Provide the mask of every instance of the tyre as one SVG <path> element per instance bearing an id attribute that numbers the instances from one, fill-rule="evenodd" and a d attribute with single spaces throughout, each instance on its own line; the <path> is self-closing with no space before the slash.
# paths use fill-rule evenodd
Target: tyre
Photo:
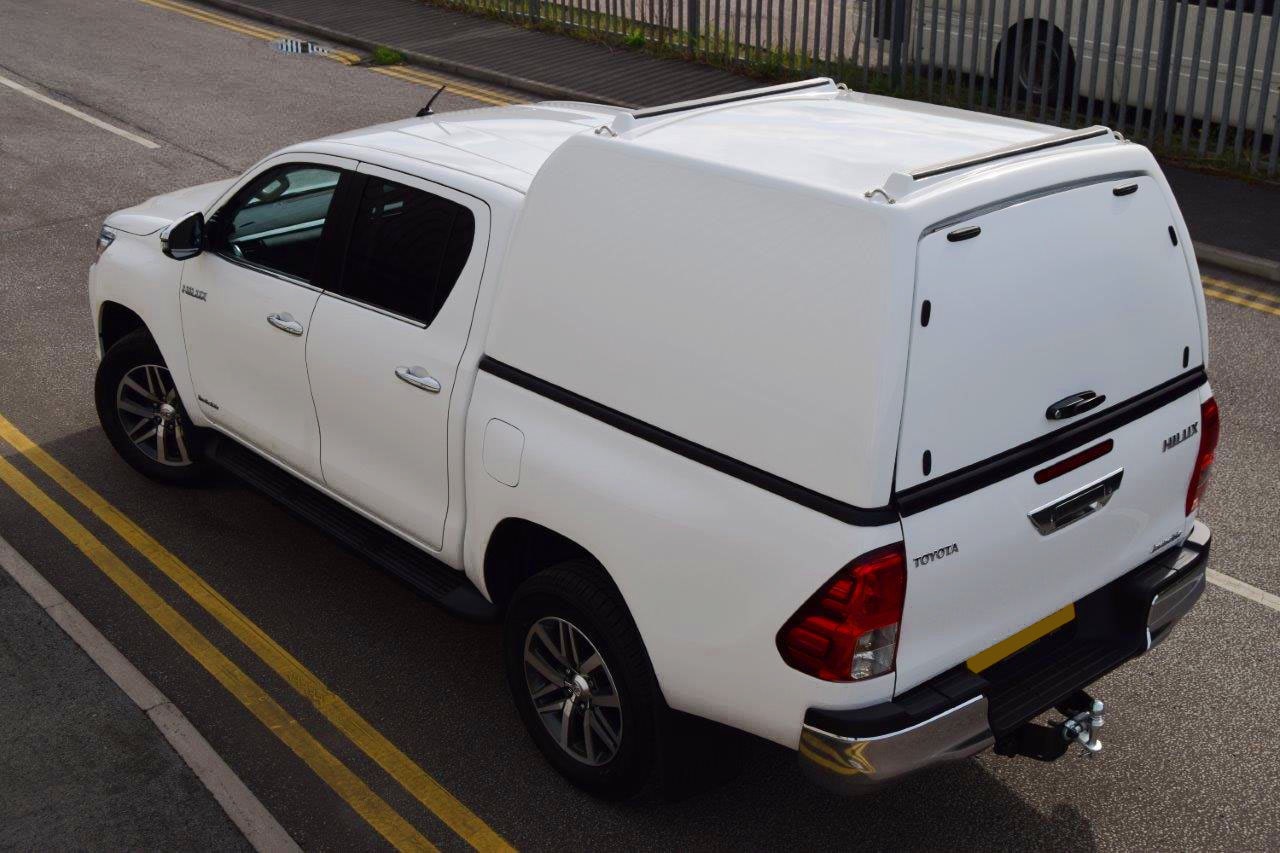
<path id="1" fill-rule="evenodd" d="M 660 722 L 665 709 L 646 650 L 624 602 L 597 565 L 588 560 L 571 560 L 533 576 L 518 588 L 509 606 L 504 627 L 504 664 L 509 687 L 525 726 L 545 757 L 573 784 L 601 798 L 622 799 L 637 793 L 651 777 L 659 745 Z"/>
<path id="2" fill-rule="evenodd" d="M 134 468 L 151 478 L 173 484 L 193 484 L 204 478 L 208 464 L 203 455 L 203 434 L 191 422 L 160 352 L 145 330 L 137 330 L 122 338 L 107 351 L 99 365 L 95 381 L 95 401 L 100 423 L 116 451 Z"/>
<path id="3" fill-rule="evenodd" d="M 1073 52 L 1064 34 L 1054 25 L 1044 20 L 1023 22 L 1018 29 L 1010 30 L 999 50 L 1004 66 L 1006 89 L 1024 102 L 1046 100 L 1056 102 L 1059 85 L 1063 88 L 1064 101 L 1069 102 L 1073 89 L 1072 83 L 1075 71 L 1075 62 Z"/>

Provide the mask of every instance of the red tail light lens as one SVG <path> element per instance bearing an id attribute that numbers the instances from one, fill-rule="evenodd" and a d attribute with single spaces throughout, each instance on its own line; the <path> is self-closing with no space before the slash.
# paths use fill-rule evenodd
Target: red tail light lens
<path id="1" fill-rule="evenodd" d="M 785 661 L 793 668 L 827 681 L 846 682 L 865 679 L 893 671 L 906 587 L 905 553 L 902 542 L 867 553 L 858 558 L 843 569 L 801 607 L 782 628 L 777 637 L 777 645 Z"/>
<path id="2" fill-rule="evenodd" d="M 1197 510 L 1199 502 L 1207 486 L 1220 434 L 1219 409 L 1215 398 L 1210 398 L 1201 404 L 1201 416 L 1199 445 L 1195 463 L 1187 493 L 1185 511 L 1188 516 Z"/>

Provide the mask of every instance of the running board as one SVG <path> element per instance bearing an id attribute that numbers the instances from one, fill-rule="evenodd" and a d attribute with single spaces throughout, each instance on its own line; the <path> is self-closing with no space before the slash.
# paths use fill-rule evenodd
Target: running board
<path id="1" fill-rule="evenodd" d="M 421 594 L 457 616 L 475 621 L 497 622 L 497 608 L 483 597 L 462 572 L 448 567 L 425 552 L 343 505 L 231 439 L 219 435 L 210 439 L 205 452 L 212 462 L 268 496 L 297 516 L 321 528 L 344 545 L 409 585 Z"/>

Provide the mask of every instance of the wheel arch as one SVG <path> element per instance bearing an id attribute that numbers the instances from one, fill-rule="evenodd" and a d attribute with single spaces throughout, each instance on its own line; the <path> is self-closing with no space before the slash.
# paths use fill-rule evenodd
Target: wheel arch
<path id="1" fill-rule="evenodd" d="M 504 518 L 495 525 L 486 544 L 483 561 L 483 576 L 485 588 L 490 598 L 498 608 L 505 609 L 517 587 L 527 579 L 546 569 L 575 558 L 586 559 L 599 569 L 599 574 L 617 590 L 617 585 L 602 562 L 588 549 L 571 538 L 543 525 L 525 518 L 512 516 Z"/>
<path id="2" fill-rule="evenodd" d="M 139 329 L 143 329 L 154 338 L 142 317 L 133 310 L 118 302 L 107 300 L 102 303 L 99 312 L 97 329 L 101 350 L 104 354 L 117 342 L 125 336 Z"/>

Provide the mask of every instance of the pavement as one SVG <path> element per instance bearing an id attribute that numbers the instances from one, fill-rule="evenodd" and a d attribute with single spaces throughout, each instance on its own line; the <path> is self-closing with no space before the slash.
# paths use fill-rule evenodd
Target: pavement
<path id="1" fill-rule="evenodd" d="M 768 849 L 857 843 L 869 849 L 1280 849 L 1280 744 L 1275 737 L 1280 671 L 1280 612 L 1264 603 L 1280 593 L 1280 434 L 1274 422 L 1280 407 L 1280 288 L 1234 273 L 1206 268 L 1212 381 L 1223 411 L 1223 439 L 1203 515 L 1216 532 L 1212 568 L 1262 594 L 1251 598 L 1216 585 L 1163 646 L 1102 680 L 1096 691 L 1109 705 L 1104 754 L 1091 761 L 1079 753 L 1050 765 L 989 755 L 933 771 L 859 801 L 836 800 L 806 782 L 789 750 L 748 738 L 737 740 L 728 777 L 695 782 L 673 803 L 652 790 L 631 804 L 602 804 L 565 784 L 533 748 L 509 702 L 499 662 L 499 628 L 457 621 L 257 493 L 228 478 L 194 491 L 143 480 L 117 457 L 100 431 L 92 402 L 94 342 L 83 289 L 94 237 L 105 214 L 157 193 L 236 174 L 278 146 L 413 113 L 445 75 L 410 69 L 380 70 L 270 49 L 281 30 L 165 0 L 101 0 L 91 16 L 74 0 L 0 0 L 0 76 L 157 145 L 149 148 L 0 85 L 0 428 L 0 456 L 88 531 L 96 544 L 89 552 L 47 521 L 28 499 L 0 483 L 0 532 L 180 710 L 302 848 L 328 850 L 440 847 Z M 0 772 L 0 848 L 240 846 L 243 841 L 208 830 L 193 843 L 144 835 L 151 819 L 121 810 L 118 833 L 101 842 L 78 797 L 64 797 L 66 834 L 56 835 L 40 821 L 20 822 L 19 803 L 32 803 L 49 776 L 87 775 L 105 763 L 84 718 L 41 714 L 40 683 L 57 681 L 67 705 L 111 717 L 70 647 L 40 671 L 22 656 L 47 627 L 31 609 L 0 617 L 29 677 L 0 703 L 1 725 L 25 709 L 41 749 L 0 742 L 0 766 L 21 763 L 31 784 Z M 102 787 L 141 790 L 169 815 L 162 827 L 216 823 L 189 777 L 166 801 L 145 780 L 180 778 L 182 770 L 143 727 L 120 748 L 141 770 L 102 770 Z M 527 93 L 450 76 L 441 111 L 518 101 Z M 155 592 L 145 608 L 90 557 L 111 555 Z M 208 645 L 182 644 L 160 620 L 167 606 Z M 278 725 L 264 723 L 263 707 L 279 708 Z M 232 668 L 209 669 L 210 648 Z"/>
<path id="2" fill-rule="evenodd" d="M 543 97 L 576 99 L 632 106 L 650 106 L 749 88 L 760 83 L 745 76 L 695 62 L 653 56 L 600 42 L 519 27 L 490 17 L 465 13 L 421 0 L 363 0 L 359 5 L 340 0 L 199 0 L 203 3 L 366 49 L 379 45 L 391 46 L 416 63 L 514 87 Z M 1196 244 L 1209 247 L 1202 257 L 1245 273 L 1280 280 L 1280 183 L 1253 181 L 1171 165 L 1164 166 Z M 1232 254 L 1242 254 L 1268 263 L 1240 263 Z"/>
<path id="3" fill-rule="evenodd" d="M 157 727 L 6 572 L 0 570 L 0 729 L 4 734 L 0 766 L 0 849 L 211 849 L 232 851 L 251 849 L 203 783 L 173 749 Z"/>

